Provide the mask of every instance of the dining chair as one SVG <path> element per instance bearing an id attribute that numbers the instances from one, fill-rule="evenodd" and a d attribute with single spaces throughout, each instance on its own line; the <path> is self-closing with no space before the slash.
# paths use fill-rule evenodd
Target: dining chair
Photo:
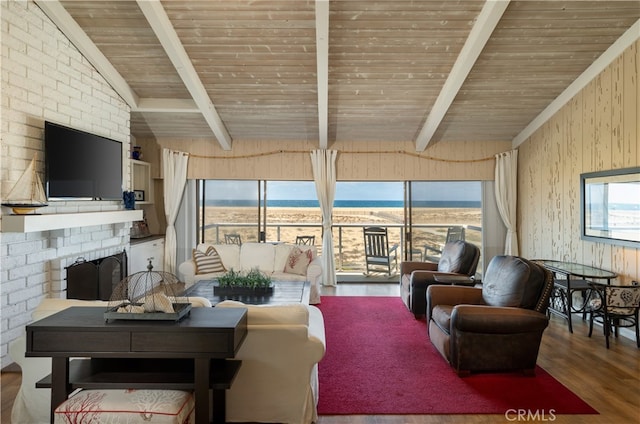
<path id="1" fill-rule="evenodd" d="M 296 237 L 296 244 L 299 245 L 314 245 L 315 243 L 315 236 L 311 235 L 300 235 Z"/>
<path id="2" fill-rule="evenodd" d="M 241 245 L 242 243 L 240 234 L 225 234 L 225 243 L 228 244 L 234 244 Z"/>
<path id="3" fill-rule="evenodd" d="M 640 348 L 640 335 L 639 320 L 640 298 L 640 285 L 636 284 L 632 285 L 608 285 L 591 282 L 590 285 L 596 295 L 589 303 L 588 307 L 589 315 L 589 330 L 588 337 L 592 335 L 594 321 L 602 324 L 605 338 L 606 348 L 609 349 L 609 337 L 613 329 L 614 336 L 617 337 L 619 328 L 634 327 L 637 347 Z"/>

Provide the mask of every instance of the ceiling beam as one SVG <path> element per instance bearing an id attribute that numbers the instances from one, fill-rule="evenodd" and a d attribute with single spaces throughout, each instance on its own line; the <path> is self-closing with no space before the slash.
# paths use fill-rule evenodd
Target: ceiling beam
<path id="1" fill-rule="evenodd" d="M 640 18 L 601 55 L 553 101 L 521 131 L 512 141 L 512 147 L 516 148 L 525 141 L 538 129 L 562 108 L 566 104 L 585 87 L 630 46 L 640 38 Z"/>
<path id="2" fill-rule="evenodd" d="M 93 42 L 68 12 L 64 8 L 60 2 L 56 0 L 35 0 L 38 6 L 65 35 L 90 63 L 95 67 L 98 72 L 111 86 L 118 94 L 132 109 L 136 108 L 139 100 L 138 96 L 131 88 L 125 80 Z"/>
<path id="3" fill-rule="evenodd" d="M 477 18 L 475 23 L 438 96 L 416 140 L 416 151 L 423 151 L 431 141 L 436 131 L 476 61 L 508 6 L 510 0 L 487 0 Z"/>
<path id="4" fill-rule="evenodd" d="M 160 42 L 206 121 L 224 150 L 231 150 L 232 140 L 225 126 L 189 58 L 187 53 L 159 0 L 137 0 L 137 3 Z"/>
<path id="5" fill-rule="evenodd" d="M 316 20 L 316 43 L 317 65 L 317 86 L 318 108 L 319 138 L 319 147 L 325 150 L 328 146 L 328 71 L 329 15 L 329 0 L 316 0 L 315 6 L 316 10 L 315 16 Z"/>

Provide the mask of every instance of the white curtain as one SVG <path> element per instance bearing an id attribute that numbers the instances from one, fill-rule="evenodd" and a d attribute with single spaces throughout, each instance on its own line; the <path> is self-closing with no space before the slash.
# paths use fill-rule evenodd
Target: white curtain
<path id="1" fill-rule="evenodd" d="M 176 251 L 177 247 L 175 223 L 186 183 L 188 157 L 187 153 L 175 151 L 168 149 L 163 149 L 164 195 L 164 199 L 165 213 L 167 224 L 165 239 L 164 271 L 169 273 L 176 274 Z"/>
<path id="2" fill-rule="evenodd" d="M 495 185 L 496 201 L 499 213 L 507 229 L 504 253 L 506 255 L 519 255 L 517 236 L 517 216 L 516 212 L 517 202 L 517 149 L 512 151 L 501 153 L 496 155 L 495 179 Z"/>
<path id="3" fill-rule="evenodd" d="M 312 167 L 316 190 L 321 209 L 323 230 L 322 246 L 323 284 L 329 286 L 336 286 L 336 273 L 334 257 L 334 251 L 332 231 L 332 212 L 335 195 L 336 179 L 336 171 L 335 164 L 337 151 L 331 150 L 318 149 L 311 152 L 311 157 Z"/>

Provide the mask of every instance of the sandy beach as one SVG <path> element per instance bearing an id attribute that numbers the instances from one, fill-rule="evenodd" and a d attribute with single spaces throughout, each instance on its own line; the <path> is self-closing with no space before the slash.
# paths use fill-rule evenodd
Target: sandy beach
<path id="1" fill-rule="evenodd" d="M 403 208 L 333 208 L 333 235 L 337 269 L 347 272 L 360 272 L 364 270 L 364 249 L 363 226 L 382 226 L 388 229 L 390 246 L 398 243 L 398 261 L 403 259 L 404 238 L 403 234 L 404 212 Z M 472 226 L 466 228 L 466 240 L 479 245 L 481 241 L 481 233 L 473 227 L 481 228 L 481 208 L 414 208 L 412 212 L 414 259 L 419 259 L 418 251 L 424 252 L 424 245 L 441 246 L 444 242 L 448 227 L 456 225 Z M 281 207 L 269 207 L 266 219 L 267 225 L 266 240 L 294 243 L 297 235 L 315 235 L 315 244 L 321 255 L 321 214 L 319 208 Z M 205 241 L 211 243 L 224 242 L 224 233 L 240 233 L 243 242 L 258 242 L 257 224 L 258 220 L 258 207 L 214 207 L 208 206 L 205 211 L 205 220 L 208 227 L 205 232 Z M 260 215 L 260 221 L 264 223 L 265 217 Z"/>

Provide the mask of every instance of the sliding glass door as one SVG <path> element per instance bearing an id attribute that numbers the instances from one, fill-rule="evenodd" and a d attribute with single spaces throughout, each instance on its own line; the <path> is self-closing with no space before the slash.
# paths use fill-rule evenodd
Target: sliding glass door
<path id="1" fill-rule="evenodd" d="M 438 261 L 443 244 L 449 240 L 466 240 L 481 247 L 482 241 L 481 225 L 482 221 L 482 194 L 481 181 L 419 182 L 413 181 L 407 183 L 405 188 L 407 200 L 406 205 L 407 226 L 406 234 L 410 235 L 407 239 L 407 248 L 408 256 L 415 260 L 425 260 Z"/>
<path id="2" fill-rule="evenodd" d="M 389 246 L 397 245 L 398 260 L 438 260 L 442 247 L 447 239 L 463 239 L 482 246 L 482 228 L 481 182 L 337 182 L 333 213 L 333 231 L 336 268 L 341 273 L 361 273 L 365 268 L 363 227 L 376 226 L 387 228 Z M 201 182 L 201 210 L 200 241 L 211 243 L 225 243 L 225 236 L 238 234 L 243 242 L 278 242 L 295 243 L 298 236 L 310 236 L 315 239 L 316 248 L 321 250 L 322 219 L 314 183 L 309 181 L 236 181 L 208 180 Z"/>
<path id="3" fill-rule="evenodd" d="M 202 180 L 200 184 L 200 216 L 199 241 L 209 243 L 225 243 L 225 236 L 239 235 L 242 242 L 257 242 L 260 237 L 259 229 L 260 219 L 260 211 L 259 202 L 260 187 L 258 181 L 212 180 Z"/>

